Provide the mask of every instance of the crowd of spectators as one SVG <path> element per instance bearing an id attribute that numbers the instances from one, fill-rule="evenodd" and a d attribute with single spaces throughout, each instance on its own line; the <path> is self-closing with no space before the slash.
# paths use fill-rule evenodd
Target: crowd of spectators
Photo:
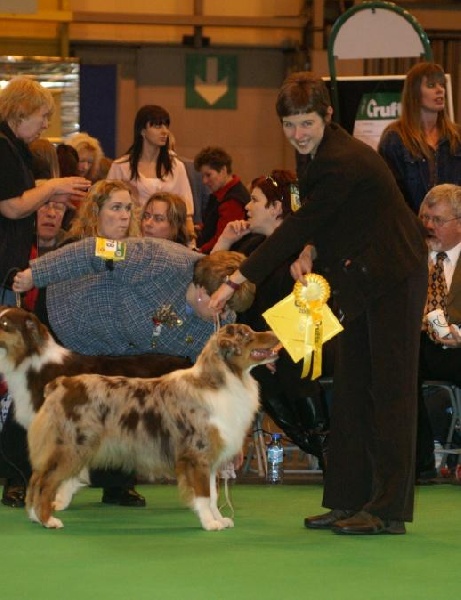
<path id="1" fill-rule="evenodd" d="M 311 271 L 324 275 L 332 289 L 331 306 L 345 330 L 324 349 L 324 370 L 334 381 L 332 406 L 326 406 L 319 382 L 301 376 L 301 367 L 282 349 L 275 374 L 262 366 L 252 373 L 260 384 L 262 408 L 284 432 L 303 451 L 316 455 L 324 474 L 324 505 L 329 512 L 305 519 L 305 527 L 343 534 L 405 533 L 405 522 L 413 519 L 413 483 L 435 479 L 434 432 L 421 385 L 425 379 L 448 379 L 459 386 L 461 304 L 458 299 L 461 240 L 461 128 L 448 117 L 445 75 L 440 65 L 421 61 L 410 69 L 404 82 L 401 116 L 383 131 L 377 152 L 346 133 L 335 121 L 328 91 L 322 80 L 310 72 L 292 73 L 282 85 L 275 107 L 286 138 L 295 150 L 297 172 L 273 168 L 246 185 L 232 169 L 232 157 L 220 146 L 206 146 L 192 159 L 178 155 L 167 109 L 157 105 L 141 106 L 134 119 L 132 144 L 120 158 L 106 158 L 99 140 L 84 132 L 76 133 L 56 146 L 44 137 L 54 105 L 52 95 L 32 79 L 23 76 L 12 79 L 0 97 L 0 288 L 2 305 L 15 305 L 20 292 L 24 308 L 35 312 L 61 344 L 81 353 L 123 355 L 145 352 L 188 356 L 193 362 L 216 325 L 218 313 L 222 323 L 237 320 L 259 330 L 268 329 L 262 313 L 291 292 L 295 281 L 303 282 Z M 0 478 L 6 479 L 2 497 L 3 505 L 23 507 L 28 473 L 26 438 L 11 409 L 3 426 Z M 143 507 L 144 499 L 135 489 L 136 476 L 114 472 L 93 477 L 111 503 Z M 439 255 L 443 253 L 443 297 L 440 304 L 450 327 L 450 338 L 440 338 L 427 320 L 427 292 Z M 115 241 L 123 259 L 98 255 L 99 239 Z M 15 473 L 7 467 L 12 455 L 19 458 Z M 395 306 L 400 311 L 399 328 L 395 327 Z"/>

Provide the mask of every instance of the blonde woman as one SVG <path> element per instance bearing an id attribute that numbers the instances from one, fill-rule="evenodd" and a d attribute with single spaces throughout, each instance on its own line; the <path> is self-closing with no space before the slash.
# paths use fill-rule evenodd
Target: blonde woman
<path id="1" fill-rule="evenodd" d="M 94 183 L 100 179 L 100 172 L 101 162 L 104 157 L 104 153 L 98 140 L 84 132 L 80 132 L 69 137 L 67 141 L 77 152 L 79 157 L 78 168 L 79 175 L 83 176 L 89 179 Z"/>
<path id="2" fill-rule="evenodd" d="M 133 200 L 129 186 L 124 182 L 116 180 L 111 181 L 101 180 L 91 187 L 86 198 L 80 204 L 78 212 L 66 237 L 66 241 L 72 241 L 93 236 L 105 237 L 110 239 L 119 240 L 129 236 L 134 237 L 140 235 L 138 210 Z"/>
<path id="3" fill-rule="evenodd" d="M 30 77 L 23 76 L 12 79 L 0 95 L 0 303 L 4 305 L 15 305 L 15 295 L 10 289 L 11 277 L 15 270 L 24 268 L 28 264 L 35 233 L 35 212 L 53 197 L 53 201 L 71 207 L 69 193 L 78 198 L 84 196 L 91 182 L 81 177 L 57 178 L 49 179 L 36 188 L 32 171 L 32 155 L 27 146 L 41 135 L 48 127 L 50 118 L 54 109 L 54 102 L 51 93 Z M 3 504 L 15 508 L 24 506 L 25 488 L 24 482 L 30 475 L 30 468 L 27 461 L 27 445 L 25 431 L 16 424 L 10 412 L 2 430 L 2 454 L 9 459 L 4 465 L 0 458 L 0 477 L 7 479 L 1 500 Z"/>

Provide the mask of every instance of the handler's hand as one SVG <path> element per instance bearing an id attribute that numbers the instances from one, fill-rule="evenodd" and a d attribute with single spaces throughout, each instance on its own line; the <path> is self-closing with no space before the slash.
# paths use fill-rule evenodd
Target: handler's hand
<path id="1" fill-rule="evenodd" d="M 290 270 L 291 276 L 297 281 L 305 285 L 306 283 L 304 275 L 308 274 L 312 272 L 313 264 L 316 254 L 315 247 L 311 245 L 307 245 L 300 254 L 297 260 L 291 265 Z"/>
<path id="2" fill-rule="evenodd" d="M 233 295 L 234 291 L 231 287 L 226 284 L 222 284 L 211 296 L 210 300 L 209 307 L 213 309 L 218 313 L 223 310 L 227 302 Z"/>
<path id="3" fill-rule="evenodd" d="M 85 178 L 77 176 L 70 176 L 72 177 L 56 178 L 43 181 L 40 185 L 49 189 L 49 199 L 51 199 L 55 202 L 59 202 L 63 204 L 68 208 L 75 209 L 72 201 L 77 202 L 84 200 L 91 185 L 91 181 Z"/>
<path id="4" fill-rule="evenodd" d="M 53 187 L 54 195 L 71 194 L 80 198 L 84 198 L 92 184 L 91 181 L 85 178 L 77 176 L 71 176 L 73 177 L 56 178 L 49 180 L 49 184 Z"/>
<path id="5" fill-rule="evenodd" d="M 26 292 L 34 287 L 32 272 L 30 268 L 19 272 L 15 275 L 13 285 L 13 291 L 18 292 Z"/>

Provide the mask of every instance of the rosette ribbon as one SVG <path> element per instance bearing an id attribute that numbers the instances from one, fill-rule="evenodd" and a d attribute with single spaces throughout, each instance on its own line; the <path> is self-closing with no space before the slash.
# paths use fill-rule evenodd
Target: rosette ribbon
<path id="1" fill-rule="evenodd" d="M 343 328 L 326 303 L 330 295 L 330 287 L 326 279 L 317 274 L 306 274 L 306 286 L 297 281 L 291 294 L 263 313 L 264 318 L 285 348 L 295 363 L 303 359 L 302 377 L 306 377 L 312 369 L 311 379 L 316 379 L 321 375 L 322 363 L 322 344 L 327 341 L 343 330 Z"/>

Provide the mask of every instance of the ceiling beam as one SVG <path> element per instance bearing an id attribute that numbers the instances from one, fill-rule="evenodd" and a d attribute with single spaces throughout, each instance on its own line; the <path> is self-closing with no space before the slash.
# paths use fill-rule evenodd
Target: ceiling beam
<path id="1" fill-rule="evenodd" d="M 164 15 L 133 13 L 73 11 L 73 23 L 100 24 L 137 24 L 183 26 L 224 27 L 280 28 L 303 28 L 307 23 L 308 17 L 252 17 L 188 15 Z"/>

